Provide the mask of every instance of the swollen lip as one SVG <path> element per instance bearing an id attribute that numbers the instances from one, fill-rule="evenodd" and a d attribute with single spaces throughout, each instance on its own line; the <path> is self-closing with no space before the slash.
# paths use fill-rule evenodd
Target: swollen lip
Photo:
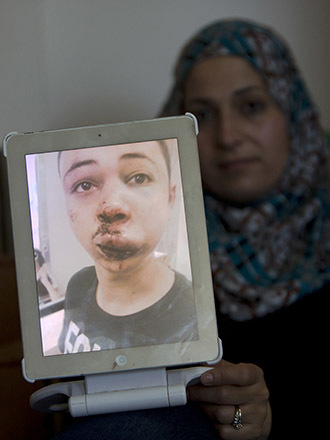
<path id="1" fill-rule="evenodd" d="M 96 237 L 95 244 L 106 257 L 112 260 L 123 260 L 129 258 L 133 255 L 138 251 L 138 247 L 136 246 L 126 238 L 122 237 L 120 234 L 116 235 L 117 234 L 111 235 L 111 233 Z"/>
<path id="2" fill-rule="evenodd" d="M 98 247 L 101 251 L 108 259 L 117 261 L 121 261 L 131 257 L 133 255 L 137 252 L 136 248 L 124 247 L 116 247 L 100 245 L 97 245 Z"/>

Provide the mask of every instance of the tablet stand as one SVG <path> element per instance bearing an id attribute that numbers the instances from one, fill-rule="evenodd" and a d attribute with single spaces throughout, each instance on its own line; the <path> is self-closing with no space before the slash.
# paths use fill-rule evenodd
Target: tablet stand
<path id="1" fill-rule="evenodd" d="M 187 404 L 186 385 L 198 382 L 200 375 L 211 368 L 211 365 L 220 361 L 222 357 L 222 344 L 219 338 L 219 356 L 213 363 L 208 363 L 209 367 L 193 367 L 178 369 L 166 369 L 165 367 L 99 374 L 85 376 L 84 380 L 69 382 L 56 383 L 39 390 L 30 397 L 30 404 L 33 409 L 45 412 L 69 411 L 72 416 L 76 417 L 108 413 L 165 407 L 183 405 Z"/>

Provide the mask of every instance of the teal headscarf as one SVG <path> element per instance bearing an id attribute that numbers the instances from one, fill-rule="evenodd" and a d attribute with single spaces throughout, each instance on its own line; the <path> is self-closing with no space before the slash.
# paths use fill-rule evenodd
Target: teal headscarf
<path id="1" fill-rule="evenodd" d="M 184 86 L 187 76 L 194 65 L 200 61 L 211 57 L 231 55 L 242 57 L 263 77 L 270 94 L 280 107 L 288 122 L 291 144 L 289 160 L 278 186 L 270 193 L 268 198 L 249 206 L 239 207 L 223 202 L 211 194 L 205 194 L 205 202 L 215 294 L 221 312 L 236 320 L 245 320 L 265 315 L 291 303 L 303 296 L 319 289 L 330 279 L 330 262 L 329 179 L 329 163 L 323 134 L 319 124 L 318 113 L 287 46 L 275 32 L 261 25 L 241 20 L 224 20 L 212 24 L 201 30 L 184 48 L 176 65 L 174 86 L 162 111 L 163 116 L 175 115 L 183 113 Z"/>

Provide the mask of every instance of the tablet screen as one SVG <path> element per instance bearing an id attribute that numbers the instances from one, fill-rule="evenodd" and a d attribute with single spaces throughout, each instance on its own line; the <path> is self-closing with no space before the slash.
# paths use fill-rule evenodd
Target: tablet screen
<path id="1" fill-rule="evenodd" d="M 40 319 L 41 338 L 44 356 L 187 341 L 198 339 L 198 332 L 187 235 L 177 139 L 160 140 L 25 155 L 26 166 Z"/>

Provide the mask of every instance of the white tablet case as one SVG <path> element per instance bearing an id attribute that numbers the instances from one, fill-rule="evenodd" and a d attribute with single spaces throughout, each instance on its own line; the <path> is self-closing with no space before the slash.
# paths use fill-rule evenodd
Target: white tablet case
<path id="1" fill-rule="evenodd" d="M 22 134 L 10 133 L 4 140 L 4 154 L 7 158 L 18 288 L 24 353 L 23 368 L 24 377 L 32 383 L 35 379 L 83 376 L 83 380 L 53 384 L 38 391 L 31 396 L 31 404 L 34 409 L 45 411 L 59 411 L 68 409 L 73 416 L 78 416 L 165 406 L 181 405 L 186 403 L 186 385 L 210 367 L 195 366 L 202 362 L 217 363 L 222 357 L 222 342 L 218 338 L 205 223 L 196 137 L 198 130 L 196 118 L 191 113 L 185 116 L 107 125 Z M 176 139 L 178 148 L 186 224 L 199 335 L 198 340 L 181 343 L 176 343 L 69 354 L 45 355 L 42 349 L 42 340 L 40 328 L 40 307 L 36 285 L 29 193 L 26 163 L 26 156 L 60 151 L 154 141 L 162 139 Z"/>

